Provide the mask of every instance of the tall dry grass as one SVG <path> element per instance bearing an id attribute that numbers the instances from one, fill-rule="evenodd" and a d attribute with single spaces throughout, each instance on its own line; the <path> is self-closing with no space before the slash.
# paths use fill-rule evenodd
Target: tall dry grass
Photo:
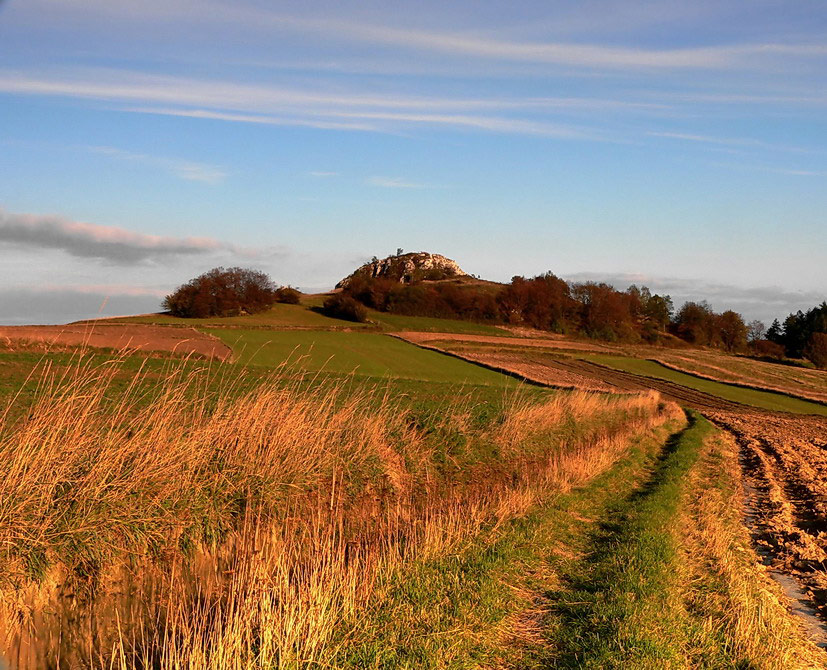
<path id="1" fill-rule="evenodd" d="M 211 383 L 215 371 L 172 367 L 148 393 L 140 374 L 121 392 L 112 391 L 121 367 L 117 360 L 103 365 L 80 363 L 61 376 L 44 373 L 38 398 L 23 420 L 0 424 L 0 458 L 6 469 L 0 488 L 0 640 L 10 666 L 17 668 L 252 668 L 324 666 L 358 636 L 360 613 L 384 597 L 384 584 L 414 562 L 460 550 L 464 542 L 484 530 L 490 533 L 553 494 L 589 479 L 611 465 L 626 449 L 630 439 L 675 415 L 653 395 L 612 398 L 584 394 L 558 395 L 543 403 L 515 399 L 489 427 L 472 428 L 465 408 L 457 404 L 440 412 L 442 426 L 462 435 L 464 448 L 446 458 L 436 432 L 420 428 L 398 402 L 334 386 L 270 383 L 243 394 L 231 383 Z"/>

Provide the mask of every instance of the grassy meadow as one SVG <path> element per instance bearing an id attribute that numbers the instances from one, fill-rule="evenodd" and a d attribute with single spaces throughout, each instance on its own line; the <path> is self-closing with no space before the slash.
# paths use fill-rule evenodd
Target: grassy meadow
<path id="1" fill-rule="evenodd" d="M 197 325 L 234 349 L 232 363 L 124 352 L 0 348 L 0 457 L 6 469 L 0 484 L 0 659 L 11 668 L 163 669 L 388 668 L 810 668 L 827 662 L 784 605 L 783 596 L 761 565 L 742 521 L 741 472 L 734 442 L 702 417 L 648 392 L 619 395 L 557 391 L 526 385 L 486 368 L 387 336 L 382 330 L 437 330 L 440 321 L 399 317 L 364 328 L 308 322 L 321 316 L 303 306 L 279 306 L 270 313 Z M 682 375 L 654 363 L 583 355 L 605 365 L 632 366 L 637 374 Z M 452 321 L 443 331 L 500 337 L 488 327 Z M 684 374 L 679 383 L 716 384 Z"/>

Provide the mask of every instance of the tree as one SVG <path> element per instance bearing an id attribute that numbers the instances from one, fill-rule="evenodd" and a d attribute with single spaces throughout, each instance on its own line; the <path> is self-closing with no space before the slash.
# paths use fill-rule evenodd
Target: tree
<path id="1" fill-rule="evenodd" d="M 327 298 L 323 304 L 323 312 L 329 316 L 356 322 L 367 322 L 367 311 L 365 307 L 351 296 L 345 293 L 336 293 Z"/>
<path id="2" fill-rule="evenodd" d="M 275 295 L 275 302 L 287 304 L 299 304 L 301 296 L 300 292 L 294 288 L 289 286 L 284 286 L 276 290 Z"/>
<path id="3" fill-rule="evenodd" d="M 747 338 L 750 343 L 764 339 L 766 334 L 766 328 L 763 322 L 759 320 L 751 320 L 747 326 Z"/>
<path id="4" fill-rule="evenodd" d="M 236 267 L 227 268 L 217 267 L 199 276 L 180 286 L 172 293 L 166 296 L 163 302 L 163 308 L 176 316 L 188 318 L 222 317 L 254 313 L 266 310 L 275 302 L 277 287 L 265 273 L 255 270 Z"/>
<path id="5" fill-rule="evenodd" d="M 731 352 L 743 349 L 746 345 L 748 332 L 747 327 L 741 315 L 731 310 L 728 310 L 717 316 L 717 324 L 718 335 L 723 345 L 727 351 Z"/>
<path id="6" fill-rule="evenodd" d="M 675 334 L 693 344 L 702 345 L 712 344 L 714 337 L 714 313 L 706 301 L 697 302 L 686 301 L 677 314 L 674 323 Z"/>
<path id="7" fill-rule="evenodd" d="M 805 356 L 809 360 L 820 369 L 827 369 L 827 333 L 814 332 L 810 337 L 804 352 Z"/>
<path id="8" fill-rule="evenodd" d="M 783 344 L 784 335 L 782 326 L 777 318 L 773 320 L 773 321 L 765 336 L 767 340 L 777 344 Z"/>

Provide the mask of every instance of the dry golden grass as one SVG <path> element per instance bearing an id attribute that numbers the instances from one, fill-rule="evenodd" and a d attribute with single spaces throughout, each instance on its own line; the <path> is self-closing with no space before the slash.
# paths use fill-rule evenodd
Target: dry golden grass
<path id="1" fill-rule="evenodd" d="M 112 393 L 111 385 L 119 370 L 118 360 L 102 365 L 78 364 L 61 378 L 45 373 L 37 402 L 22 422 L 0 421 L 0 458 L 7 468 L 0 489 L 0 644 L 11 667 L 220 668 L 302 667 L 327 664 L 359 634 L 360 614 L 370 602 L 381 601 L 388 578 L 416 562 L 457 550 L 483 528 L 491 532 L 541 501 L 606 469 L 623 453 L 630 438 L 671 418 L 675 408 L 661 404 L 656 394 L 618 398 L 581 394 L 558 396 L 541 405 L 515 400 L 499 423 L 475 434 L 461 405 L 444 411 L 443 420 L 468 441 L 495 445 L 497 454 L 485 456 L 470 449 L 451 455 L 449 464 L 434 456 L 438 448 L 397 403 L 329 387 L 310 390 L 269 383 L 242 395 L 231 384 L 209 385 L 209 369 L 193 372 L 173 367 L 152 394 L 142 394 L 139 376 L 125 392 Z"/>

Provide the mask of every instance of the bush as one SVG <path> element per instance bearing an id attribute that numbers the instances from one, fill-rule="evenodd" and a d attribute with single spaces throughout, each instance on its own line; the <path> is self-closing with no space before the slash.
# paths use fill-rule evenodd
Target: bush
<path id="1" fill-rule="evenodd" d="M 804 352 L 805 356 L 818 368 L 823 369 L 827 369 L 827 333 L 816 332 L 811 335 Z"/>
<path id="2" fill-rule="evenodd" d="M 759 339 L 751 342 L 750 347 L 755 354 L 764 358 L 771 358 L 780 360 L 784 357 L 785 351 L 784 347 L 780 344 L 766 339 Z"/>
<path id="3" fill-rule="evenodd" d="M 299 291 L 289 286 L 285 286 L 276 290 L 275 295 L 275 302 L 286 304 L 299 304 L 301 295 Z"/>
<path id="4" fill-rule="evenodd" d="M 337 293 L 326 299 L 323 304 L 323 312 L 329 316 L 346 320 L 363 323 L 367 321 L 367 311 L 365 307 L 350 296 L 343 293 Z"/>
<path id="5" fill-rule="evenodd" d="M 237 267 L 227 268 L 217 267 L 191 280 L 166 297 L 163 302 L 163 308 L 175 316 L 189 318 L 222 317 L 256 313 L 266 310 L 275 302 L 276 287 L 266 274 L 259 271 Z"/>

